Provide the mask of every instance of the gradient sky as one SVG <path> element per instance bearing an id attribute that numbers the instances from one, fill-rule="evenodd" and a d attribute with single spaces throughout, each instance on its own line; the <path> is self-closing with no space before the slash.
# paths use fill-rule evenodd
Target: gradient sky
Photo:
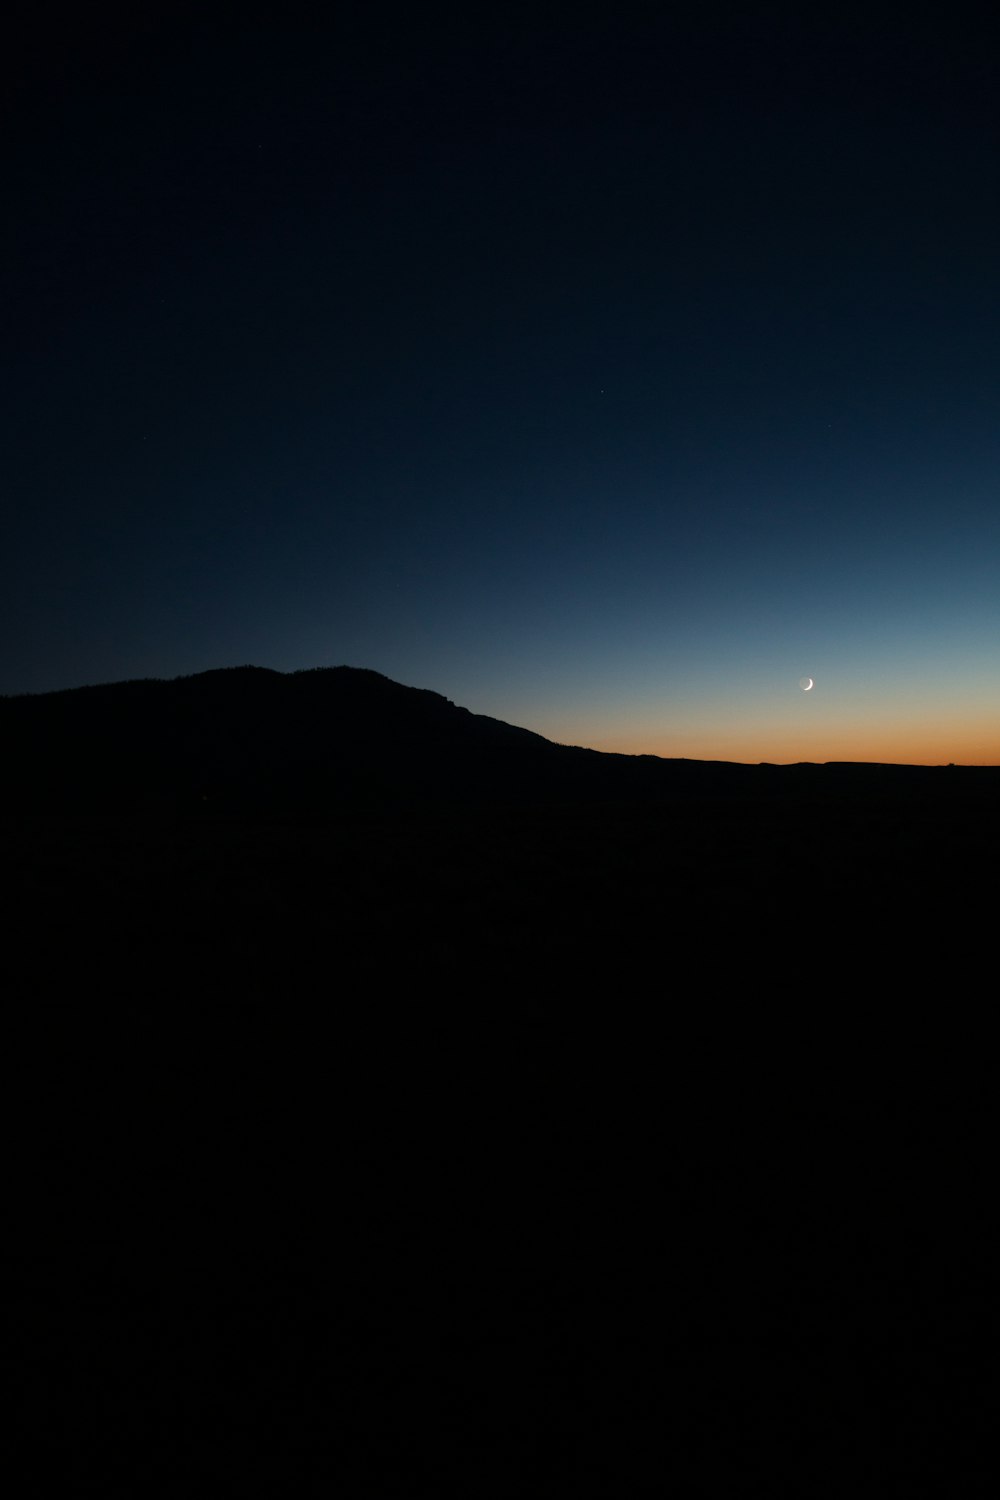
<path id="1" fill-rule="evenodd" d="M 43 15 L 8 71 L 14 110 L 3 148 L 10 248 L 5 347 L 5 505 L 0 563 L 0 692 L 26 692 L 250 662 L 283 670 L 345 663 L 370 668 L 559 740 L 606 749 L 749 761 L 852 759 L 1000 764 L 1000 200 L 996 46 L 983 9 L 788 4 L 500 7 L 335 6 L 318 22 L 275 9 L 269 22 L 178 4 L 95 23 L 89 10 L 61 29 Z"/>

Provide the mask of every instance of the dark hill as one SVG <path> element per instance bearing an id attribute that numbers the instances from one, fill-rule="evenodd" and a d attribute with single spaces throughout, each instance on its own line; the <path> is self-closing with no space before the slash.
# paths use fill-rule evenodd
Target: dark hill
<path id="1" fill-rule="evenodd" d="M 221 809 L 314 803 L 342 805 L 359 797 L 394 800 L 419 794 L 485 790 L 507 762 L 514 781 L 528 757 L 539 767 L 552 748 L 540 737 L 456 707 L 438 694 L 402 686 L 376 673 L 345 667 L 286 674 L 243 666 L 164 681 L 141 680 L 0 701 L 5 760 L 22 804 L 26 798 L 38 806 L 182 808 L 206 801 Z"/>
<path id="2" fill-rule="evenodd" d="M 960 924 L 976 941 L 992 927 L 991 865 L 1000 828 L 1000 769 L 849 764 L 751 765 L 606 754 L 562 745 L 368 671 L 343 667 L 286 674 L 243 666 L 165 681 L 143 680 L 0 700 L 8 913 L 20 938 L 71 924 L 86 944 L 102 943 L 112 921 L 121 951 L 143 953 L 168 934 L 172 954 L 195 944 L 194 983 L 208 966 L 230 966 L 225 985 L 257 984 L 265 973 L 307 971 L 321 948 L 336 972 L 355 974 L 377 950 L 382 967 L 431 965 L 442 982 L 479 984 L 505 970 L 515 985 L 537 986 L 543 969 L 586 976 L 654 963 L 701 964 L 710 953 L 719 982 L 740 986 L 732 971 L 755 953 L 813 958 L 819 928 L 829 963 L 902 966 L 918 964 L 916 940 L 945 954 Z"/>
<path id="3" fill-rule="evenodd" d="M 340 667 L 285 674 L 246 665 L 166 681 L 148 679 L 0 700 L 0 727 L 6 796 L 18 809 L 124 812 L 141 809 L 226 811 L 411 804 L 416 800 L 491 803 L 601 801 L 658 802 L 692 794 L 763 795 L 870 792 L 882 796 L 980 793 L 991 773 L 983 770 L 851 765 L 776 767 L 615 755 L 553 744 L 539 735 L 456 706 L 440 694 L 400 685 L 372 671 Z"/>
<path id="4" fill-rule="evenodd" d="M 26 1458 L 65 1461 L 72 1495 L 328 1494 L 331 1480 L 351 1495 L 578 1493 L 647 1493 L 646 1474 L 686 1494 L 739 1495 L 786 1466 L 790 1493 L 847 1494 L 874 1443 L 885 1443 L 905 1493 L 917 1493 L 939 1458 L 953 1481 L 955 1442 L 943 1414 L 952 1388 L 967 1431 L 993 1417 L 975 1362 L 992 1337 L 984 1290 L 995 1282 L 996 1234 L 987 1233 L 996 1131 L 986 952 L 995 932 L 998 771 L 877 766 L 741 766 L 606 755 L 561 746 L 371 673 L 344 668 L 287 675 L 247 668 L 2 700 L 5 1023 L 9 1321 Z"/>

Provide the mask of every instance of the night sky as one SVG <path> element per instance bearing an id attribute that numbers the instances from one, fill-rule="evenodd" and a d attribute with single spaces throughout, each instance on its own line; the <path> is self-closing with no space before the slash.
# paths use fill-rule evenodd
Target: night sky
<path id="1" fill-rule="evenodd" d="M 319 6 L 311 19 L 174 6 L 81 9 L 68 24 L 40 13 L 6 60 L 4 514 L 0 555 L 0 693 L 27 692 L 250 663 L 285 670 L 343 664 L 366 667 L 570 744 L 698 758 L 1000 763 L 1000 217 L 996 38 L 986 8 L 778 5 Z"/>

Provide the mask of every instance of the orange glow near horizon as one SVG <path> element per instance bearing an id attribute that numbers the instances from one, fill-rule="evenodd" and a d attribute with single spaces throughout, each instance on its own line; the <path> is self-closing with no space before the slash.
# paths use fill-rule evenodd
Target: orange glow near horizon
<path id="1" fill-rule="evenodd" d="M 793 728 L 786 725 L 770 729 L 760 724 L 722 729 L 716 725 L 702 730 L 656 731 L 647 726 L 633 733 L 605 724 L 557 724 L 537 730 L 560 743 L 578 745 L 601 751 L 634 755 L 647 754 L 665 758 L 785 764 L 800 762 L 846 761 L 920 765 L 1000 765 L 1000 735 L 995 714 L 981 722 L 868 725 L 831 729 L 828 725 Z"/>

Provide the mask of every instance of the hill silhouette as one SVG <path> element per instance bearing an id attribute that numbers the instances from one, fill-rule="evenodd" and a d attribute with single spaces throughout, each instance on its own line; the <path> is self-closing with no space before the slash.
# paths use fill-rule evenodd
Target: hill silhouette
<path id="1" fill-rule="evenodd" d="M 398 803 L 416 799 L 510 801 L 526 797 L 655 796 L 667 790 L 656 778 L 654 757 L 615 756 L 551 743 L 538 734 L 462 709 L 437 693 L 403 686 L 371 671 L 342 667 L 285 674 L 244 666 L 165 681 L 141 680 L 0 701 L 0 725 L 21 805 L 29 798 L 37 807 L 184 808 L 210 801 L 215 809 L 246 810 L 280 806 L 342 806 L 357 802 Z"/>
<path id="2" fill-rule="evenodd" d="M 339 668 L 289 674 L 241 668 L 0 700 L 7 1057 L 9 1061 L 12 1336 L 31 1451 L 68 1457 L 74 1494 L 326 1492 L 332 1476 L 356 1494 L 513 1494 L 549 1474 L 551 1493 L 644 1488 L 651 1473 L 697 1493 L 742 1493 L 758 1465 L 790 1475 L 790 1492 L 840 1493 L 861 1451 L 883 1437 L 889 1399 L 907 1413 L 907 1442 L 889 1455 L 911 1488 L 950 1459 L 949 1370 L 975 1370 L 996 1247 L 977 1218 L 990 1180 L 974 1146 L 993 1139 L 975 1057 L 991 1058 L 975 957 L 993 933 L 1000 771 L 830 764 L 781 767 L 656 760 L 565 747 L 367 671 Z M 963 1422 L 986 1424 L 986 1394 L 970 1373 L 961 1391 Z"/>
<path id="3" fill-rule="evenodd" d="M 461 708 L 437 693 L 400 685 L 372 671 L 342 667 L 291 673 L 242 666 L 168 680 L 142 680 L 0 700 L 0 730 L 5 772 L 2 808 L 15 930 L 29 933 L 57 917 L 97 941 L 113 917 L 120 946 L 198 939 L 197 973 L 210 963 L 247 964 L 246 984 L 257 980 L 256 955 L 283 969 L 312 964 L 319 933 L 334 944 L 337 963 L 353 971 L 375 948 L 433 964 L 439 973 L 472 974 L 485 959 L 532 985 L 542 969 L 652 961 L 665 941 L 685 962 L 717 947 L 720 931 L 749 951 L 769 944 L 780 926 L 805 953 L 816 920 L 837 933 L 836 956 L 868 944 L 867 962 L 906 962 L 906 948 L 881 949 L 879 930 L 920 928 L 923 942 L 944 942 L 954 922 L 985 932 L 991 903 L 988 869 L 1000 820 L 1000 769 L 838 763 L 773 766 L 608 754 L 551 743 L 537 734 Z"/>
<path id="4" fill-rule="evenodd" d="M 544 777 L 545 755 L 553 750 L 541 737 L 456 707 L 438 694 L 402 686 L 374 672 L 344 667 L 285 674 L 253 667 L 216 670 L 169 681 L 143 680 L 0 701 L 0 720 L 22 795 L 67 806 L 187 806 L 201 800 L 229 808 L 318 802 L 340 806 L 359 797 L 394 800 L 415 795 L 489 791 L 492 777 L 515 784 L 528 762 Z"/>
<path id="5" fill-rule="evenodd" d="M 554 744 L 537 734 L 457 706 L 437 693 L 401 685 L 373 671 L 342 666 L 286 674 L 246 665 L 167 680 L 145 679 L 43 694 L 0 698 L 0 721 L 9 798 L 20 808 L 124 811 L 160 808 L 251 812 L 280 807 L 342 807 L 354 804 L 405 804 L 421 799 L 507 803 L 587 800 L 660 801 L 697 791 L 763 796 L 819 786 L 859 792 L 977 795 L 998 778 L 987 769 L 907 767 L 842 763 L 788 767 L 622 755 Z"/>

